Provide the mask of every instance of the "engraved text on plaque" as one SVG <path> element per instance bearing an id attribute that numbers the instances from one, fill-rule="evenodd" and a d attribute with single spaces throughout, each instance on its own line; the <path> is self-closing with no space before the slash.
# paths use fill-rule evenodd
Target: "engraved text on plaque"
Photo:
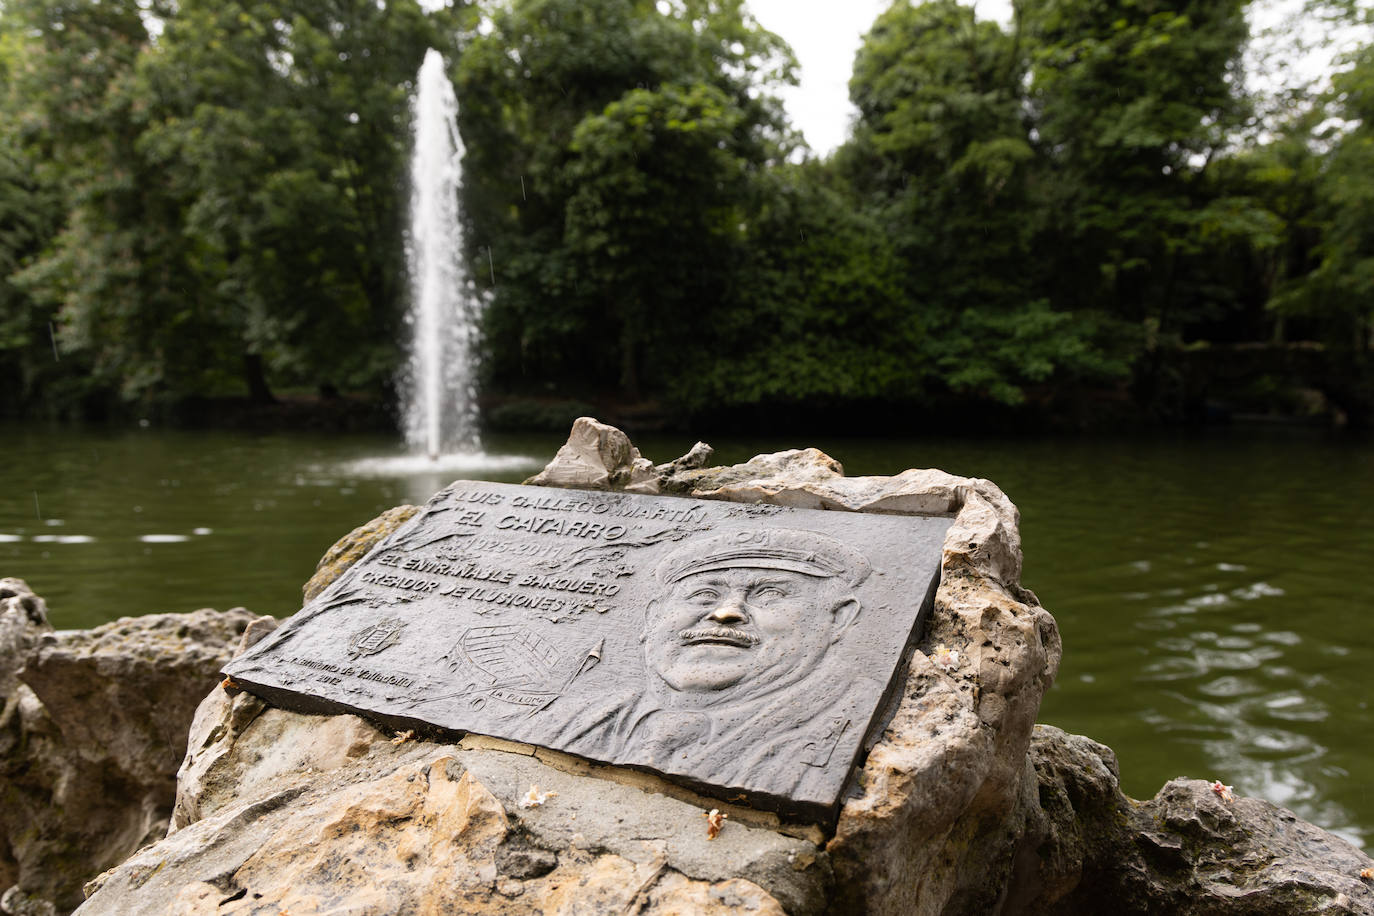
<path id="1" fill-rule="evenodd" d="M 354 712 L 399 727 L 471 732 L 548 747 L 597 761 L 646 769 L 720 797 L 819 821 L 833 820 L 848 778 L 881 715 L 935 590 L 948 518 L 864 514 L 459 481 L 436 495 L 424 509 L 265 640 L 225 669 L 234 680 L 282 707 L 321 712 Z"/>

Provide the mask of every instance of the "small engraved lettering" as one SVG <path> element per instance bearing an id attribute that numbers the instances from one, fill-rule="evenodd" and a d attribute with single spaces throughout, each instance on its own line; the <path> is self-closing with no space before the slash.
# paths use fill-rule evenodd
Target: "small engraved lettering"
<path id="1" fill-rule="evenodd" d="M 566 547 L 553 543 L 535 542 L 514 542 L 493 538 L 478 536 L 470 542 L 471 549 L 475 552 L 512 555 L 512 556 L 544 558 L 556 561 L 567 553 Z"/>
<path id="2" fill-rule="evenodd" d="M 701 506 L 695 505 L 679 509 L 660 504 L 651 506 L 634 503 L 625 503 L 610 513 L 622 518 L 660 520 L 673 523 L 688 522 L 699 523 L 705 521 L 705 511 Z"/>
<path id="3" fill-rule="evenodd" d="M 353 676 L 360 679 L 400 687 L 409 687 L 413 685 L 413 680 L 405 677 L 385 674 L 364 669 L 359 669 Z"/>
<path id="4" fill-rule="evenodd" d="M 504 495 L 484 490 L 474 490 L 470 491 L 456 490 L 451 494 L 454 501 L 467 502 L 493 506 L 504 504 Z"/>
<path id="5" fill-rule="evenodd" d="M 291 658 L 292 663 L 317 670 L 333 672 L 338 672 L 342 670 L 340 666 L 311 659 L 296 657 Z"/>
<path id="6" fill-rule="evenodd" d="M 412 687 L 414 683 L 412 678 L 384 674 L 351 666 L 344 667 L 310 658 L 291 657 L 291 663 L 329 674 L 319 674 L 317 681 L 336 685 L 341 684 L 343 678 L 348 677 L 378 682 L 400 687 Z"/>
<path id="7" fill-rule="evenodd" d="M 527 508 L 548 511 L 564 511 L 601 514 L 606 513 L 610 507 L 606 503 L 572 498 L 540 496 L 535 497 L 522 495 L 514 498 L 511 503 L 511 508 Z"/>
<path id="8" fill-rule="evenodd" d="M 404 590 L 426 593 L 438 590 L 442 583 L 432 580 L 417 579 L 413 577 L 379 573 L 369 571 L 361 574 L 360 581 L 364 583 L 377 585 Z"/>
<path id="9" fill-rule="evenodd" d="M 483 511 L 472 509 L 465 509 L 452 518 L 453 523 L 480 527 L 485 514 Z"/>
<path id="10" fill-rule="evenodd" d="M 616 583 L 607 583 L 594 580 L 565 577 L 545 576 L 531 574 L 523 577 L 514 584 L 519 586 L 606 596 L 611 597 L 619 593 L 621 586 Z"/>
<path id="11" fill-rule="evenodd" d="M 566 603 L 560 599 L 546 596 L 532 595 L 480 586 L 473 586 L 454 584 L 438 592 L 441 596 L 458 598 L 495 605 L 499 607 L 529 608 L 539 611 L 557 612 L 566 608 Z"/>

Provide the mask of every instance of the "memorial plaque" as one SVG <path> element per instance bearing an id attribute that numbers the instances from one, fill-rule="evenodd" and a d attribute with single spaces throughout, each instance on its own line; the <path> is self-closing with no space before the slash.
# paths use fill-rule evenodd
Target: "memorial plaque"
<path id="1" fill-rule="evenodd" d="M 459 481 L 439 493 L 417 514 L 271 635 L 225 668 L 234 681 L 280 706 L 307 712 L 354 712 L 396 727 L 477 733 L 547 747 L 597 761 L 649 770 L 713 796 L 823 822 L 833 821 L 850 773 L 877 727 L 938 583 L 942 542 L 952 519 L 792 509 L 775 506 Z"/>

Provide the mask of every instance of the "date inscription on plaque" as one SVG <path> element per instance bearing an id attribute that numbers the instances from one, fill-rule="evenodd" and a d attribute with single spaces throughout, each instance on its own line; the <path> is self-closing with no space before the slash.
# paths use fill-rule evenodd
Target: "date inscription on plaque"
<path id="1" fill-rule="evenodd" d="M 441 491 L 418 513 L 264 641 L 225 667 L 226 675 L 280 707 L 310 712 L 351 712 L 394 726 L 482 734 L 568 752 L 598 762 L 646 769 L 714 796 L 821 822 L 833 821 L 852 770 L 877 727 L 934 595 L 948 517 L 880 515 L 460 481 Z"/>

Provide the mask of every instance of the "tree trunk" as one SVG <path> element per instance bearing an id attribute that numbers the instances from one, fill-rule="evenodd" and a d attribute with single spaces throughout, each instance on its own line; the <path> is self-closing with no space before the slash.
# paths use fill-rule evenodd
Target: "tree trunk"
<path id="1" fill-rule="evenodd" d="M 251 402 L 259 405 L 276 403 L 276 400 L 269 388 L 265 377 L 264 366 L 261 354 L 253 353 L 245 353 L 243 357 L 244 379 L 248 387 Z"/>
<path id="2" fill-rule="evenodd" d="M 636 353 L 638 338 L 629 320 L 622 323 L 620 339 L 621 357 L 621 375 L 620 382 L 622 391 L 629 399 L 638 399 L 639 395 L 638 362 Z"/>

